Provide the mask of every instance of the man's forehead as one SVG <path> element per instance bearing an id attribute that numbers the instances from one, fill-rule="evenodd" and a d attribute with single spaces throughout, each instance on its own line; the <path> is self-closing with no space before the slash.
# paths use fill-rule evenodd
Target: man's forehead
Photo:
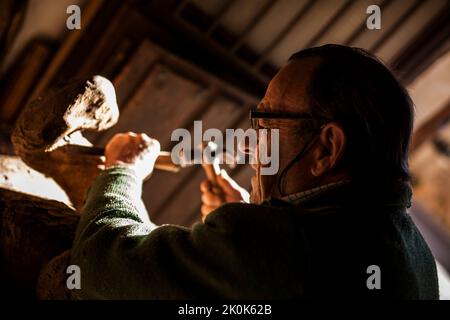
<path id="1" fill-rule="evenodd" d="M 261 101 L 259 109 L 264 109 L 268 111 L 284 111 L 297 112 L 306 111 L 307 90 L 310 80 L 315 68 L 321 60 L 317 58 L 306 58 L 291 62 L 281 69 L 271 81 L 264 97 Z"/>

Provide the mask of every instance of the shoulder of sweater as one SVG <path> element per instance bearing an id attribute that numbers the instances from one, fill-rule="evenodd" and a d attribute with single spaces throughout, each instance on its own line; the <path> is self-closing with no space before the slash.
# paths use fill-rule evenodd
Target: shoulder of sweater
<path id="1" fill-rule="evenodd" d="M 213 229 L 219 232 L 231 232 L 252 227 L 270 228 L 276 225 L 279 226 L 284 224 L 287 225 L 292 224 L 295 213 L 291 207 L 272 206 L 268 204 L 264 204 L 260 205 L 243 203 L 226 203 L 209 214 L 205 220 L 204 224 L 198 224 L 204 226 L 204 227 Z"/>

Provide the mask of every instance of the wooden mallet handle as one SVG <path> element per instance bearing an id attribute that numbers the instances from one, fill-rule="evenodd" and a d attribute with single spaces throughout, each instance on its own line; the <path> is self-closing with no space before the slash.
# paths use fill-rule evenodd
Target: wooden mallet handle
<path id="1" fill-rule="evenodd" d="M 155 163 L 155 169 L 172 172 L 178 172 L 181 168 L 181 166 L 172 162 L 171 153 L 167 151 L 161 151 Z M 69 153 L 93 155 L 97 156 L 104 155 L 105 149 L 100 147 L 96 147 L 76 145 L 67 145 L 62 147 L 65 151 Z"/>

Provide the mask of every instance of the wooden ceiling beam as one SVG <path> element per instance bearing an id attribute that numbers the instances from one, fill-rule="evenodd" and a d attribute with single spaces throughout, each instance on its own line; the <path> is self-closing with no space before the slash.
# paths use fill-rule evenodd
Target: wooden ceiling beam
<path id="1" fill-rule="evenodd" d="M 437 17 L 417 36 L 411 42 L 405 49 L 394 57 L 391 64 L 395 69 L 400 79 L 405 86 L 409 85 L 416 77 L 424 71 L 437 59 L 443 54 L 450 50 L 450 2 L 448 2 L 446 6 L 441 10 L 441 14 Z"/>
<path id="2" fill-rule="evenodd" d="M 446 124 L 450 121 L 450 99 L 445 106 L 441 110 L 437 112 L 427 121 L 422 125 L 414 132 L 410 148 L 410 154 L 416 151 L 420 145 L 430 138 L 434 136 L 437 130 Z"/>

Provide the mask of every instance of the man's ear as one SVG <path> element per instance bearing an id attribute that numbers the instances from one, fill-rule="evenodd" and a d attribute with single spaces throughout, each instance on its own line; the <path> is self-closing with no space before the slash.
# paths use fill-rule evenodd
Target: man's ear
<path id="1" fill-rule="evenodd" d="M 313 163 L 311 169 L 311 174 L 315 176 L 319 176 L 336 167 L 340 159 L 342 158 L 346 144 L 346 137 L 343 128 L 337 122 L 330 122 L 323 127 L 320 134 L 313 152 Z"/>

